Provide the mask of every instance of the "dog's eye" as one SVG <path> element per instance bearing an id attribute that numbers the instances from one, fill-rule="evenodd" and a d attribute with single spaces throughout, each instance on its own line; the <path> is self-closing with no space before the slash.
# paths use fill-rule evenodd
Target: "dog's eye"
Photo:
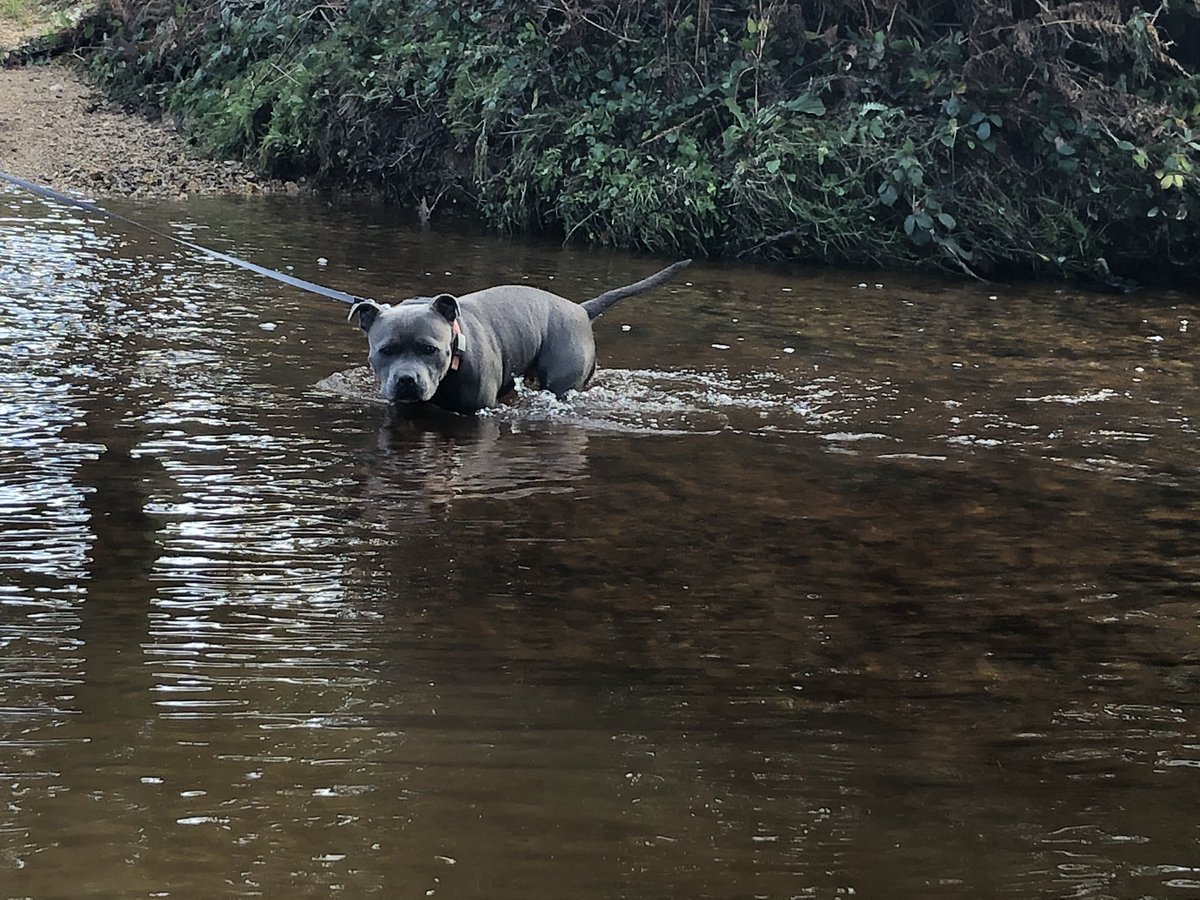
<path id="1" fill-rule="evenodd" d="M 378 349 L 377 353 L 382 357 L 389 358 L 395 356 L 400 351 L 396 344 L 386 344 Z"/>
<path id="2" fill-rule="evenodd" d="M 434 355 L 439 352 L 439 348 L 433 344 L 423 343 L 417 346 L 418 352 L 423 355 Z"/>

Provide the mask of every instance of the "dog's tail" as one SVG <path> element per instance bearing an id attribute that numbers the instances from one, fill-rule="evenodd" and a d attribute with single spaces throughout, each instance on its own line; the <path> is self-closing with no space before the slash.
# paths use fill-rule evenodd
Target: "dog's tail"
<path id="1" fill-rule="evenodd" d="M 649 290 L 659 286 L 672 278 L 681 270 L 691 263 L 690 258 L 675 263 L 667 268 L 635 283 L 608 291 L 581 304 L 587 313 L 589 319 L 593 319 L 623 299 Z"/>

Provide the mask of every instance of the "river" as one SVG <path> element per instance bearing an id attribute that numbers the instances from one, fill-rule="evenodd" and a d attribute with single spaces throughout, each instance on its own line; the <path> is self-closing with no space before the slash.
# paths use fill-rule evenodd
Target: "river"
<path id="1" fill-rule="evenodd" d="M 104 219 L 0 189 L 0 884 L 6 897 L 370 896 L 539 900 L 631 898 L 1179 898 L 1200 896 L 1200 635 L 1198 298 L 1164 291 L 1110 297 L 1052 284 L 983 284 L 903 275 L 697 262 L 669 287 L 626 301 L 595 323 L 601 368 L 593 389 L 558 402 L 531 391 L 481 417 L 400 416 L 373 398 L 362 336 L 339 303 L 277 284 Z M 424 233 L 392 210 L 282 197 L 113 204 L 122 214 L 260 264 L 381 300 L 516 281 L 582 300 L 660 269 L 668 261 L 438 228 Z"/>

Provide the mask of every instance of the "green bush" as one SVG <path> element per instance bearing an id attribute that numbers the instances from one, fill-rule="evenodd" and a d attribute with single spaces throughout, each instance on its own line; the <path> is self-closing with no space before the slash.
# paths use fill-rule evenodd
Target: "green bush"
<path id="1" fill-rule="evenodd" d="M 921 15 L 897 0 L 879 2 L 760 0 L 750 2 L 562 0 L 558 5 L 522 1 L 359 0 L 316 6 L 289 0 L 221 0 L 152 13 L 110 8 L 91 66 L 115 94 L 176 114 L 211 153 L 243 156 L 273 174 L 368 189 L 405 202 L 452 195 L 498 230 L 555 232 L 571 239 L 671 253 L 743 255 L 857 264 L 938 266 L 971 273 L 1055 275 L 1115 283 L 1150 272 L 1200 281 L 1197 254 L 1200 187 L 1195 170 L 1200 93 L 1193 73 L 1200 54 L 1200 15 L 1194 2 L 1003 4 L 993 0 L 940 2 Z"/>

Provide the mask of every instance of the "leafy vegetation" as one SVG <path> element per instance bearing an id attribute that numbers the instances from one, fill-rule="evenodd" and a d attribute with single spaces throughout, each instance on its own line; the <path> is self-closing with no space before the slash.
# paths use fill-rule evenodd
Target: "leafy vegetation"
<path id="1" fill-rule="evenodd" d="M 82 27 L 94 33 L 92 67 L 120 97 L 176 114 L 213 153 L 244 156 L 277 176 L 311 175 L 323 184 L 371 188 L 406 204 L 455 197 L 498 229 L 555 232 L 574 239 L 659 252 L 774 257 L 837 263 L 939 266 L 981 275 L 1020 273 L 1091 279 L 1107 284 L 1155 276 L 1200 281 L 1200 185 L 1196 170 L 1200 139 L 1200 0 L 1135 3 L 1124 0 L 945 0 L 918 9 L 902 0 L 393 0 L 347 0 L 319 5 L 295 0 L 232 0 L 171 6 L 111 0 Z"/>

